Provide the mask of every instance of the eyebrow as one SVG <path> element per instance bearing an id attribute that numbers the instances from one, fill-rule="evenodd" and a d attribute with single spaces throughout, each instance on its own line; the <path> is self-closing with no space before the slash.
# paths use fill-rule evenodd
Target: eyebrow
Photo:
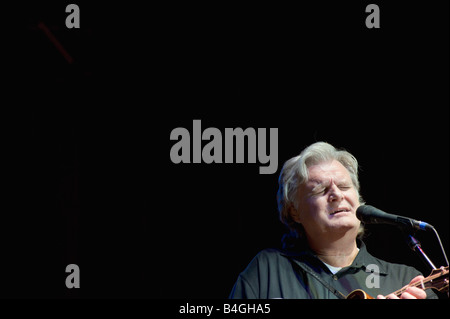
<path id="1" fill-rule="evenodd" d="M 307 182 L 311 182 L 314 184 L 311 190 L 312 191 L 317 190 L 317 188 L 325 187 L 329 187 L 330 183 L 330 180 L 326 181 L 324 181 L 312 179 Z M 350 186 L 352 185 L 352 181 L 347 181 L 345 178 L 335 182 L 336 186 L 340 187 L 341 186 Z"/>
<path id="2" fill-rule="evenodd" d="M 330 185 L 330 181 L 323 181 L 315 180 L 311 180 L 307 183 L 311 182 L 313 183 L 312 187 L 310 187 L 311 192 L 317 191 L 316 190 L 324 187 L 328 187 Z"/>

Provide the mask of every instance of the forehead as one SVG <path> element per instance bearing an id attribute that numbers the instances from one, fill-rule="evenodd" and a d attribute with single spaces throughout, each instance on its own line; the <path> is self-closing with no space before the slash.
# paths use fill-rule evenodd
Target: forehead
<path id="1" fill-rule="evenodd" d="M 348 171 L 340 162 L 334 160 L 331 162 L 326 162 L 313 165 L 308 168 L 308 172 L 309 176 L 307 184 L 319 184 L 330 181 L 331 179 L 337 182 L 351 181 L 350 175 Z"/>

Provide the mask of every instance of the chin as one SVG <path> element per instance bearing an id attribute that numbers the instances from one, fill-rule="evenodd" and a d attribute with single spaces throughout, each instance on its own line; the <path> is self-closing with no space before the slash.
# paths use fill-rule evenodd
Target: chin
<path id="1" fill-rule="evenodd" d="M 330 229 L 333 229 L 333 231 L 338 232 L 343 232 L 354 231 L 356 237 L 357 234 L 359 230 L 359 224 L 360 223 L 356 224 L 353 222 L 341 222 L 343 223 L 338 223 L 331 225 L 330 224 Z"/>

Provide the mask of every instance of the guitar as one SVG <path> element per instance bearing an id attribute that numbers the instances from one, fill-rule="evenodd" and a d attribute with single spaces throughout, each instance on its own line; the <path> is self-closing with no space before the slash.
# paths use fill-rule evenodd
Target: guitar
<path id="1" fill-rule="evenodd" d="M 449 285 L 449 266 L 445 267 L 442 267 L 438 269 L 434 269 L 429 276 L 420 281 L 414 283 L 410 285 L 404 287 L 394 292 L 394 293 L 399 298 L 403 292 L 409 287 L 416 287 L 420 288 L 424 290 L 432 288 L 443 292 L 448 291 Z M 376 299 L 360 289 L 356 289 L 349 294 L 345 299 Z"/>

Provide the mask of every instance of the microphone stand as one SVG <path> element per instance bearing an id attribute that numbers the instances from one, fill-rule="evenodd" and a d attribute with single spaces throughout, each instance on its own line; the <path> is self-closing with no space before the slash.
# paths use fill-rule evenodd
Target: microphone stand
<path id="1" fill-rule="evenodd" d="M 432 270 L 437 269 L 436 267 L 430 259 L 425 253 L 421 247 L 420 243 L 416 238 L 409 234 L 403 229 L 402 229 L 405 239 L 408 245 L 411 249 L 417 253 L 424 263 L 428 265 L 431 269 Z M 447 262 L 447 258 L 445 254 L 445 251 L 443 249 L 444 256 Z M 449 290 L 447 290 L 447 299 L 449 296 Z M 435 232 L 438 237 L 439 241 L 440 241 L 439 236 L 438 236 L 436 230 Z M 442 244 L 441 247 L 442 249 Z"/>
<path id="2" fill-rule="evenodd" d="M 408 245 L 411 249 L 417 253 L 424 263 L 431 267 L 431 270 L 437 269 L 435 265 L 433 263 L 425 253 L 421 247 L 421 245 L 419 241 L 411 235 L 405 233 L 405 238 Z"/>

